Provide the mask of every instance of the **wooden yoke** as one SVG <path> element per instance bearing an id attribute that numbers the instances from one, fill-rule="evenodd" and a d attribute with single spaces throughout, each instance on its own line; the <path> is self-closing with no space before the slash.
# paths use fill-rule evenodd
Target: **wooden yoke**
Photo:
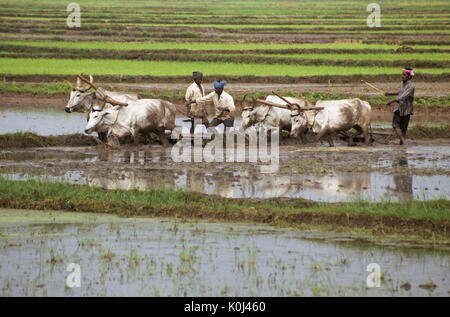
<path id="1" fill-rule="evenodd" d="M 297 104 L 293 104 L 288 101 L 288 100 L 276 93 L 276 92 L 273 91 L 271 92 L 282 100 L 287 103 L 289 109 L 294 110 L 291 108 L 296 107 L 297 107 L 297 110 L 300 110 L 301 107 Z"/>
<path id="2" fill-rule="evenodd" d="M 263 104 L 270 106 L 276 107 L 278 108 L 292 110 L 290 106 L 291 105 L 282 105 L 259 99 L 256 100 L 256 101 Z M 322 110 L 325 108 L 323 107 L 311 107 L 307 108 L 302 108 L 298 109 L 299 111 L 316 110 Z"/>

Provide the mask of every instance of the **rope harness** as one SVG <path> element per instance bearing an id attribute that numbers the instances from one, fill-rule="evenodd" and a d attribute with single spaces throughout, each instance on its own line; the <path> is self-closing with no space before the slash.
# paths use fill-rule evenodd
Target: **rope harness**
<path id="1" fill-rule="evenodd" d="M 113 129 L 116 124 L 121 127 L 125 129 L 131 134 L 133 134 L 131 129 L 124 125 L 118 122 L 117 122 L 120 111 L 123 108 L 119 108 L 117 111 L 117 114 L 114 122 L 109 129 L 107 135 L 108 137 L 111 134 Z"/>

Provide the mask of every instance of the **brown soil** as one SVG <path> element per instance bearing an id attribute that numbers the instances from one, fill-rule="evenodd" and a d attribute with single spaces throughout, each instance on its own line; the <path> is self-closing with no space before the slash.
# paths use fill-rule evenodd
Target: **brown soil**
<path id="1" fill-rule="evenodd" d="M 198 28 L 190 29 L 187 33 L 185 28 L 141 27 L 128 30 L 127 34 L 123 28 L 110 29 L 106 34 L 96 33 L 97 30 L 89 31 L 82 31 L 70 29 L 63 29 L 50 31 L 43 29 L 31 32 L 28 28 L 12 30 L 5 29 L 0 36 L 0 40 L 38 40 L 54 40 L 56 36 L 60 40 L 70 39 L 70 41 L 117 41 L 121 42 L 136 41 L 145 41 L 151 38 L 154 40 L 186 41 L 186 38 L 191 38 L 196 42 L 206 41 L 212 38 L 217 39 L 217 42 L 229 43 L 242 42 L 298 43 L 370 42 L 403 44 L 407 45 L 417 42 L 418 34 L 392 33 L 387 34 L 380 33 L 368 34 L 365 30 L 358 33 L 347 34 L 345 33 L 320 33 L 321 30 L 298 33 L 298 31 L 284 32 L 280 33 L 275 30 L 231 30 L 216 28 Z M 444 44 L 448 44 L 450 36 L 447 34 L 438 33 L 434 34 L 430 33 L 422 33 L 420 36 L 420 43 Z"/>
<path id="2" fill-rule="evenodd" d="M 23 135 L 19 135 L 15 134 L 11 135 L 0 135 L 0 148 L 19 148 L 38 147 L 61 146 L 90 146 L 99 144 L 96 142 L 94 137 L 81 134 L 64 135 L 54 136 L 40 136 L 33 133 L 24 133 Z"/>

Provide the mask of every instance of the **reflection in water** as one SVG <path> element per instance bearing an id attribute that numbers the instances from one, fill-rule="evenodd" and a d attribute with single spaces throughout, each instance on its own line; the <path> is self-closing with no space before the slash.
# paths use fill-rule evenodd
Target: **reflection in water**
<path id="1" fill-rule="evenodd" d="M 154 296 L 156 289 L 159 296 L 284 296 L 288 295 L 303 296 L 448 296 L 450 266 L 448 252 L 443 251 L 369 246 L 357 243 L 338 244 L 333 242 L 344 239 L 351 241 L 348 234 L 315 232 L 252 224 L 218 223 L 177 221 L 155 218 L 121 218 L 103 215 L 68 212 L 14 211 L 0 209 L 0 228 L 2 234 L 0 252 L 0 293 L 2 297 L 11 296 Z M 366 281 L 369 274 L 366 270 L 367 264 L 373 262 L 378 263 L 386 276 L 379 287 L 367 288 Z M 82 287 L 63 287 L 68 276 L 67 263 L 77 263 L 81 266 Z M 431 290 L 417 287 L 434 281 L 436 289 Z M 407 281 L 413 286 L 410 290 L 399 287 Z M 6 216 L 15 218 L 15 222 L 1 221 Z M 133 249 L 138 260 L 131 259 Z M 57 258 L 62 261 L 53 261 L 53 255 Z"/>
<path id="2" fill-rule="evenodd" d="M 118 151 L 66 149 L 26 150 L 6 150 L 1 152 L 0 170 L 3 176 L 16 180 L 23 180 L 31 178 L 38 178 L 54 182 L 62 182 L 82 184 L 110 189 L 123 189 L 128 190 L 134 188 L 142 190 L 154 188 L 158 189 L 165 188 L 179 189 L 232 198 L 268 198 L 277 197 L 302 198 L 310 200 L 332 202 L 357 200 L 380 201 L 386 200 L 399 201 L 414 199 L 421 200 L 450 199 L 450 176 L 445 173 L 434 175 L 414 175 L 417 164 L 423 160 L 411 159 L 412 154 L 410 150 L 394 154 L 392 158 L 384 157 L 382 163 L 388 162 L 393 174 L 380 171 L 354 173 L 345 171 L 322 175 L 308 175 L 296 173 L 289 174 L 285 165 L 279 174 L 261 174 L 258 166 L 253 164 L 213 163 L 209 164 L 199 163 L 180 164 L 172 161 L 169 149 L 159 147 L 141 148 L 128 147 Z M 443 149 L 437 148 L 433 151 L 441 151 L 429 156 L 429 160 L 440 160 L 444 164 L 448 163 L 448 147 Z M 286 151 L 280 162 L 282 166 L 290 159 Z"/>
<path id="3" fill-rule="evenodd" d="M 404 174 L 394 174 L 393 179 L 395 185 L 395 189 L 396 195 L 400 201 L 405 201 L 409 200 L 413 198 L 413 194 L 412 177 L 409 172 L 409 170 L 405 170 Z M 393 167 L 408 167 L 408 160 L 405 152 L 398 159 L 393 161 Z"/>
<path id="4" fill-rule="evenodd" d="M 151 189 L 172 188 L 209 194 L 229 198 L 271 198 L 275 197 L 302 198 L 310 200 L 331 202 L 361 200 L 379 201 L 383 200 L 400 201 L 411 199 L 427 200 L 449 197 L 448 185 L 450 180 L 447 176 L 433 176 L 433 181 L 437 186 L 441 186 L 441 190 L 427 190 L 427 176 L 395 175 L 387 175 L 380 173 L 342 173 L 331 176 L 310 176 L 298 174 L 290 175 L 267 175 L 247 171 L 239 172 L 229 172 L 225 171 L 207 172 L 200 170 L 186 170 L 182 172 L 170 172 L 166 170 L 150 169 L 143 171 L 112 171 L 107 174 L 90 173 L 86 177 L 86 183 L 92 186 L 108 189 L 137 189 L 142 190 Z"/>

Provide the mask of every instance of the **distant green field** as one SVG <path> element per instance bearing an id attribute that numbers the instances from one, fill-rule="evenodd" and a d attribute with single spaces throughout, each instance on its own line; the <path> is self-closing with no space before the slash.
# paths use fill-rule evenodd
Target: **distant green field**
<path id="1" fill-rule="evenodd" d="M 313 59 L 341 60 L 377 60 L 382 61 L 405 60 L 411 60 L 436 61 L 445 60 L 450 61 L 450 53 L 429 53 L 425 54 L 415 53 L 406 53 L 398 54 L 400 53 L 384 54 L 380 53 L 368 54 L 361 53 L 355 54 L 320 54 L 314 53 L 316 54 L 266 54 L 260 55 L 271 57 L 275 56 L 292 58 Z M 255 56 L 259 56 L 259 54 L 255 54 Z"/>
<path id="2" fill-rule="evenodd" d="M 343 49 L 360 50 L 364 49 L 393 50 L 398 49 L 401 45 L 384 44 L 340 43 L 325 43 L 285 44 L 257 43 L 247 43 L 243 44 L 233 43 L 216 43 L 212 42 L 206 43 L 199 42 L 187 43 L 152 43 L 130 42 L 87 42 L 33 41 L 0 41 L 0 44 L 42 47 L 65 48 L 100 49 L 127 50 L 170 50 L 174 49 L 197 50 L 267 50 L 298 49 L 311 49 L 315 48 L 324 49 Z M 434 45 L 413 45 L 412 47 L 416 49 L 445 49 L 450 50 L 450 45 L 444 45 L 440 46 Z"/>
<path id="3" fill-rule="evenodd" d="M 163 0 L 139 1 L 107 0 L 103 1 L 85 0 L 76 1 L 81 7 L 81 28 L 68 28 L 66 22 L 68 1 L 58 0 L 0 0 L 0 74 L 76 74 L 82 72 L 104 75 L 119 75 L 184 76 L 199 68 L 207 74 L 220 76 L 328 76 L 383 75 L 398 74 L 398 68 L 408 65 L 417 69 L 418 74 L 437 74 L 444 79 L 449 72 L 450 54 L 450 8 L 448 0 L 379 0 L 381 8 L 381 28 L 368 28 L 367 23 L 367 6 L 372 0 L 307 0 L 303 1 L 281 0 L 264 1 L 256 0 L 226 0 L 218 1 L 196 0 Z M 399 47 L 409 46 L 397 52 Z"/>
<path id="4" fill-rule="evenodd" d="M 47 59 L 4 58 L 0 60 L 0 73 L 17 74 L 59 74 L 68 75 L 82 72 L 100 75 L 118 74 L 127 75 L 177 76 L 190 75 L 193 70 L 200 69 L 209 75 L 238 76 L 311 76 L 334 75 L 357 75 L 398 74 L 399 69 L 394 67 L 351 67 L 329 66 L 312 66 L 272 64 L 271 65 L 193 62 L 140 61 L 130 60 L 98 60 L 81 59 L 77 60 L 71 59 Z M 432 74 L 450 73 L 450 68 L 442 69 L 418 69 L 417 73 Z"/>

